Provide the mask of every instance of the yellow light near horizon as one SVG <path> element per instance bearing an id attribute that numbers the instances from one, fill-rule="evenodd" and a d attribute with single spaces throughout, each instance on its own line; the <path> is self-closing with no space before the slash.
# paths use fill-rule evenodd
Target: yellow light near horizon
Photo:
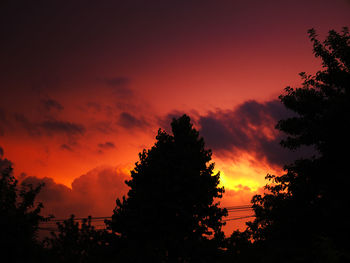
<path id="1" fill-rule="evenodd" d="M 216 167 L 215 172 L 220 171 L 220 186 L 223 186 L 227 189 L 238 191 L 243 190 L 255 192 L 260 188 L 266 185 L 265 175 L 269 173 L 278 174 L 277 170 L 262 162 L 257 162 L 252 156 L 246 155 L 242 155 L 239 159 L 234 162 L 229 162 L 221 160 L 216 160 Z"/>
<path id="2" fill-rule="evenodd" d="M 226 176 L 221 170 L 220 175 L 220 186 L 224 186 L 226 190 L 227 189 L 238 191 L 241 190 L 249 190 L 253 192 L 257 190 L 258 188 L 262 186 L 258 181 L 252 179 L 240 177 L 241 178 L 234 178 L 230 176 Z"/>

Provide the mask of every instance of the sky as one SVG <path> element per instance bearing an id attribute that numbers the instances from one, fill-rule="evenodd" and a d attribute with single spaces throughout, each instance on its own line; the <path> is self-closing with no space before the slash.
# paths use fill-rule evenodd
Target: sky
<path id="1" fill-rule="evenodd" d="M 221 171 L 221 183 L 227 190 L 221 202 L 223 206 L 248 204 L 254 194 L 262 193 L 266 174 L 281 174 L 283 165 L 300 156 L 300 152 L 290 153 L 278 145 L 284 135 L 274 129 L 277 121 L 292 115 L 277 101 L 286 86 L 298 87 L 301 82 L 299 72 L 314 73 L 322 67 L 320 61 L 313 56 L 311 43 L 307 34 L 308 29 L 314 28 L 322 41 L 331 28 L 339 31 L 345 26 L 350 26 L 350 1 L 340 0 L 279 1 L 275 0 L 196 0 L 64 1 L 4 1 L 0 2 L 0 139 L 1 155 L 13 162 L 16 176 L 20 181 L 46 184 L 39 196 L 45 207 L 44 212 L 65 218 L 72 213 L 81 216 L 110 216 L 114 207 L 116 198 L 126 194 L 128 189 L 124 183 L 138 158 L 138 152 L 153 146 L 158 128 L 169 130 L 171 119 L 187 113 L 212 152 L 216 171 Z M 230 224 L 229 230 L 244 226 L 244 220 Z"/>

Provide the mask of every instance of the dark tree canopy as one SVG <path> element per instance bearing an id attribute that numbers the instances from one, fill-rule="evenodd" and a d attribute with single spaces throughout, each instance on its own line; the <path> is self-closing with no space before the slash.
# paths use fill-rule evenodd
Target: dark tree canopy
<path id="1" fill-rule="evenodd" d="M 200 242 L 203 249 L 210 235 L 220 236 L 222 223 L 221 218 L 228 212 L 224 209 L 220 209 L 215 201 L 216 197 L 221 199 L 224 189 L 219 187 L 219 173 L 213 174 L 214 165 L 211 161 L 211 151 L 205 148 L 204 141 L 193 127 L 188 116 L 184 115 L 172 121 L 172 135 L 162 130 L 158 131 L 155 145 L 150 149 L 139 154 L 139 160 L 131 174 L 132 179 L 125 182 L 130 188 L 128 195 L 121 200 L 117 200 L 117 204 L 109 227 L 129 243 L 132 250 L 139 251 L 140 255 L 145 256 L 143 252 L 156 261 L 167 260 L 176 260 L 193 258 Z"/>
<path id="2" fill-rule="evenodd" d="M 323 43 L 318 40 L 314 30 L 309 30 L 309 35 L 312 42 L 315 56 L 322 59 L 323 68 L 314 75 L 301 74 L 303 81 L 301 88 L 287 87 L 284 94 L 280 96 L 281 102 L 289 109 L 295 112 L 296 116 L 278 122 L 277 128 L 287 134 L 286 139 L 281 142 L 282 146 L 292 150 L 305 146 L 312 146 L 315 150 L 314 156 L 298 160 L 285 166 L 286 173 L 278 177 L 271 175 L 266 176 L 271 182 L 267 187 L 268 193 L 263 196 L 254 196 L 253 201 L 257 220 L 249 224 L 252 237 L 258 244 L 262 244 L 267 251 L 271 251 L 269 260 L 280 262 L 281 258 L 286 262 L 314 262 L 349 262 L 349 244 L 350 226 L 345 215 L 350 199 L 348 192 L 350 177 L 348 164 L 350 144 L 350 37 L 348 29 L 344 28 L 343 32 L 330 31 L 328 36 Z"/>
<path id="3" fill-rule="evenodd" d="M 30 185 L 19 185 L 13 174 L 12 163 L 6 159 L 2 159 L 3 152 L 0 147 L 0 250 L 2 259 L 7 259 L 7 262 L 37 262 L 39 258 L 40 247 L 36 239 L 39 222 L 45 219 L 39 214 L 43 204 L 35 204 L 35 199 L 42 186 L 33 187 Z"/>
<path id="4" fill-rule="evenodd" d="M 83 219 L 81 223 L 78 222 L 73 215 L 62 223 L 57 223 L 58 232 L 52 232 L 50 237 L 45 239 L 44 243 L 47 250 L 47 256 L 50 262 L 73 262 L 78 263 L 101 262 L 114 262 L 111 247 L 117 245 L 112 235 L 105 230 L 98 230 L 92 225 L 91 218 Z"/>

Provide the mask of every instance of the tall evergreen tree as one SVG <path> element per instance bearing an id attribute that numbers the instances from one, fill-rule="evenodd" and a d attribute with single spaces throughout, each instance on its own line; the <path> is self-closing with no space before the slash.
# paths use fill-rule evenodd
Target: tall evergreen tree
<path id="1" fill-rule="evenodd" d="M 193 127 L 188 116 L 184 115 L 172 121 L 172 135 L 162 130 L 158 131 L 155 145 L 150 149 L 139 154 L 139 160 L 131 174 L 131 180 L 125 182 L 130 188 L 126 198 L 118 201 L 110 224 L 110 229 L 121 236 L 126 245 L 125 251 L 130 250 L 129 257 L 134 256 L 134 261 L 147 257 L 151 258 L 153 262 L 174 261 L 178 262 L 193 260 L 200 254 L 205 263 L 205 251 L 209 251 L 211 241 L 209 237 L 220 236 L 223 216 L 227 213 L 226 209 L 221 209 L 215 199 L 221 198 L 224 189 L 219 186 L 219 173 L 213 174 L 214 165 L 211 161 L 211 151 L 205 148 L 204 141 Z"/>

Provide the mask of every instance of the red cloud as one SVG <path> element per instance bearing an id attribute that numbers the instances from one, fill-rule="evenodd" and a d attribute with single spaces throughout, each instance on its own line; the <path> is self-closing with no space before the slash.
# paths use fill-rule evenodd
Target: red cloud
<path id="1" fill-rule="evenodd" d="M 38 196 L 37 201 L 44 203 L 43 215 L 53 214 L 57 218 L 66 218 L 73 214 L 79 217 L 85 217 L 89 215 L 98 216 L 107 216 L 112 215 L 112 211 L 115 206 L 115 200 L 121 197 L 127 193 L 128 189 L 124 182 L 125 180 L 129 179 L 128 175 L 120 169 L 109 167 L 100 167 L 94 169 L 83 175 L 75 179 L 72 184 L 72 189 L 62 184 L 56 183 L 52 178 L 44 177 L 46 178 L 28 177 L 24 178 L 22 183 L 24 183 L 36 185 L 43 182 L 45 184 Z"/>

